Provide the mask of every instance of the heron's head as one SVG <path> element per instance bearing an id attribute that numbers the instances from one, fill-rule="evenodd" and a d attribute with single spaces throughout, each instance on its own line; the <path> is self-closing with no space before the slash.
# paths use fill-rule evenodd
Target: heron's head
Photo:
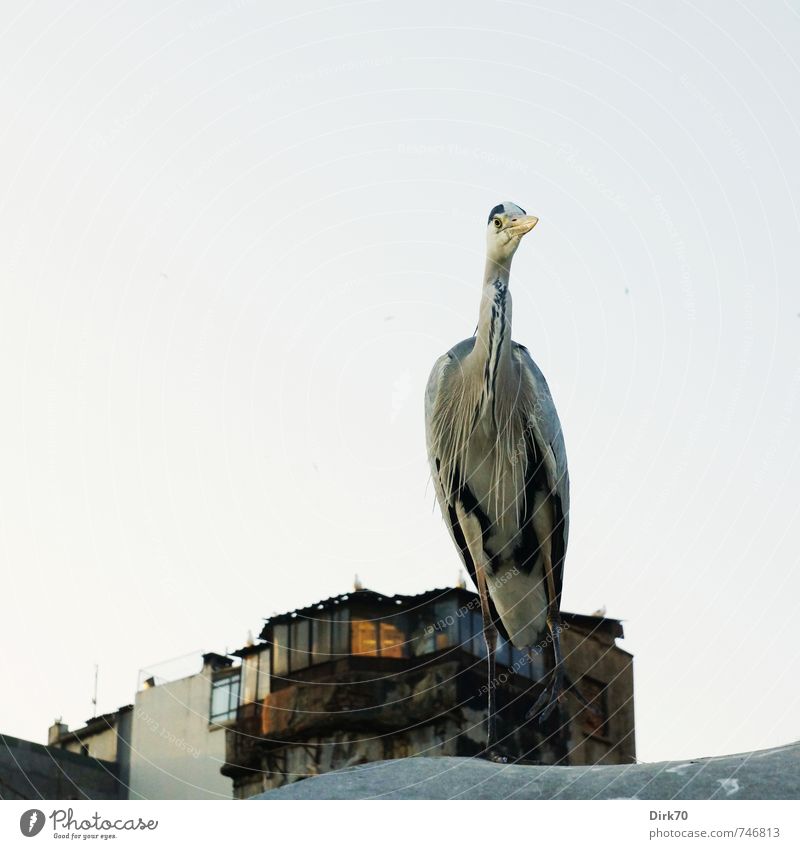
<path id="1" fill-rule="evenodd" d="M 535 216 L 529 215 L 520 207 L 510 202 L 504 202 L 494 207 L 489 214 L 487 229 L 487 251 L 489 258 L 498 263 L 505 265 L 511 260 L 523 236 L 531 230 L 537 224 L 539 219 Z"/>

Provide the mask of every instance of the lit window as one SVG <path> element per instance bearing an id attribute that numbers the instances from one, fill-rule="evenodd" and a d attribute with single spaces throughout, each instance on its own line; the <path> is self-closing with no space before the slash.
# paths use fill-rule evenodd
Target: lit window
<path id="1" fill-rule="evenodd" d="M 376 656 L 378 653 L 378 647 L 376 623 L 372 620 L 358 619 L 354 618 L 351 623 L 351 634 L 352 654 L 357 655 Z"/>
<path id="2" fill-rule="evenodd" d="M 236 718 L 237 709 L 239 704 L 240 684 L 239 669 L 235 673 L 226 675 L 212 682 L 210 716 L 211 722 L 221 722 Z"/>
<path id="3" fill-rule="evenodd" d="M 379 627 L 380 639 L 380 652 L 382 657 L 388 657 L 403 658 L 405 635 L 397 626 L 387 622 L 381 622 Z"/>

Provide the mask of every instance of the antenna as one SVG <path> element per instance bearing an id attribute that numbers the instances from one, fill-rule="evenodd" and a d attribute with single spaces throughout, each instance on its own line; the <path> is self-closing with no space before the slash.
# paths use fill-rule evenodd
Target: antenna
<path id="1" fill-rule="evenodd" d="M 93 717 L 97 715 L 97 703 L 98 683 L 99 665 L 95 663 L 94 688 L 92 701 L 93 709 Z"/>

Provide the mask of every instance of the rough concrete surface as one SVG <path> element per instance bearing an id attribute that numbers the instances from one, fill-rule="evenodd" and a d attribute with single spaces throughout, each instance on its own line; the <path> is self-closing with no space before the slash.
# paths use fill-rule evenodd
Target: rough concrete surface
<path id="1" fill-rule="evenodd" d="M 417 757 L 366 764 L 299 781 L 251 798 L 263 800 L 306 799 L 721 799 L 800 799 L 800 742 L 782 747 L 734 755 L 693 760 L 635 764 L 627 766 L 580 766 L 570 767 L 499 764 L 479 759 L 448 757 Z"/>

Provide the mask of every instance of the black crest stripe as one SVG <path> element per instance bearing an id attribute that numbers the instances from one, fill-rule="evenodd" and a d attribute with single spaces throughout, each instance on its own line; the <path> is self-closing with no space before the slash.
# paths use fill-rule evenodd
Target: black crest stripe
<path id="1" fill-rule="evenodd" d="M 499 204 L 493 208 L 489 214 L 488 218 L 487 223 L 491 222 L 492 218 L 496 215 L 503 214 L 505 210 L 503 204 Z"/>

